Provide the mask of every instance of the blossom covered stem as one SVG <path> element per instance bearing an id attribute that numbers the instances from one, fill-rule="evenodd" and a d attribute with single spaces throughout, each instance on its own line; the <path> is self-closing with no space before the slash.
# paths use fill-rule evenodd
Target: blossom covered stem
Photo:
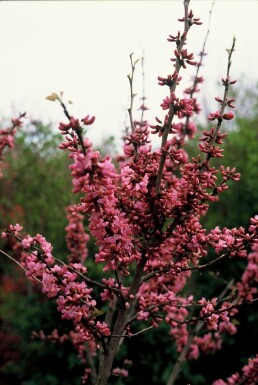
<path id="1" fill-rule="evenodd" d="M 198 83 L 198 77 L 200 69 L 202 65 L 204 56 L 206 55 L 205 50 L 206 45 L 208 37 L 210 31 L 210 27 L 211 17 L 214 5 L 215 0 L 213 0 L 210 11 L 209 12 L 209 16 L 207 32 L 206 33 L 203 44 L 202 49 L 199 55 L 200 55 L 200 60 L 197 64 L 196 68 L 196 72 L 194 78 L 193 84 L 190 91 L 190 92 L 189 96 L 191 100 L 193 97 L 194 92 L 196 92 L 196 88 Z M 183 135 L 185 136 L 187 132 L 188 125 L 189 125 L 190 118 L 189 114 L 186 118 L 186 120 L 183 131 Z"/>
<path id="2" fill-rule="evenodd" d="M 174 107 L 173 103 L 170 103 L 169 107 L 168 118 L 166 123 L 163 128 L 163 132 L 161 144 L 161 150 L 165 146 L 167 141 L 173 119 L 175 114 Z M 182 35 L 181 40 L 177 48 L 178 56 L 179 56 L 184 45 L 186 41 L 188 31 L 190 27 L 188 20 L 188 11 L 190 0 L 184 0 L 184 8 L 185 12 L 184 23 L 184 32 Z M 164 167 L 166 158 L 166 154 L 162 151 L 157 174 L 156 185 L 156 194 L 158 195 L 160 192 L 162 177 Z M 175 79 L 170 87 L 170 96 L 172 96 L 176 89 L 177 83 Z M 181 66 L 179 58 L 177 58 L 175 65 L 175 72 L 179 73 Z"/>
<path id="3" fill-rule="evenodd" d="M 135 66 L 138 60 L 137 60 L 133 62 L 133 57 L 132 59 L 133 54 L 134 53 L 130 54 L 131 72 L 132 73 L 128 75 L 128 77 L 130 88 L 130 106 L 128 109 L 129 116 L 131 128 L 132 133 L 134 134 L 135 130 L 135 124 L 133 118 L 133 104 L 135 96 L 135 95 L 133 91 L 133 83 L 135 68 Z"/>
<path id="4" fill-rule="evenodd" d="M 195 336 L 197 336 L 200 331 L 204 325 L 204 322 L 201 320 L 199 320 L 191 334 L 189 335 L 187 343 L 180 354 L 174 366 L 170 376 L 166 385 L 174 385 L 175 380 L 177 379 L 178 375 L 180 372 L 183 364 L 190 349 L 192 343 Z M 232 283 L 233 285 L 233 280 L 231 280 L 227 285 L 218 298 L 218 300 L 221 299 L 221 301 L 229 289 L 231 289 Z"/>
<path id="5" fill-rule="evenodd" d="M 232 55 L 234 51 L 236 39 L 233 36 L 233 40 L 231 48 L 228 51 L 227 73 L 226 79 L 223 79 L 223 83 L 225 88 L 224 90 L 224 94 L 222 102 L 221 101 L 221 106 L 220 113 L 217 119 L 217 125 L 215 129 L 212 137 L 209 143 L 210 147 L 212 147 L 216 141 L 218 133 L 220 129 L 223 119 L 224 112 L 227 105 L 227 100 L 230 84 L 234 84 L 235 81 L 231 82 L 230 79 L 230 69 L 232 61 L 231 62 Z M 212 154 L 208 153 L 206 159 L 208 162 Z"/>
<path id="6" fill-rule="evenodd" d="M 78 138 L 83 154 L 85 155 L 86 153 L 85 144 L 84 146 L 82 131 L 83 131 L 82 128 L 80 124 L 79 123 L 75 129 L 74 129 Z M 71 121 L 72 117 L 69 113 L 66 106 L 61 99 L 58 99 L 62 108 L 63 108 L 64 113 L 68 120 Z"/>

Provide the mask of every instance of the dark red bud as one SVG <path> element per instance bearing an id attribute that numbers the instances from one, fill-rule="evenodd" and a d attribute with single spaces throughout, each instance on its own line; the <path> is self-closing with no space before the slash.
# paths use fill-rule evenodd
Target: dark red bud
<path id="1" fill-rule="evenodd" d="M 234 118 L 234 113 L 232 111 L 228 111 L 230 112 L 223 114 L 223 119 L 228 120 L 230 120 Z"/>

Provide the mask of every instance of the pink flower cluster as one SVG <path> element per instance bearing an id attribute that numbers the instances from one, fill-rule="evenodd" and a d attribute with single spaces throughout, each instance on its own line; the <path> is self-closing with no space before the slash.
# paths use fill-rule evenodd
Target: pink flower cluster
<path id="1" fill-rule="evenodd" d="M 119 367 L 115 368 L 114 368 L 112 372 L 113 375 L 118 376 L 124 377 L 128 377 L 128 370 L 121 368 L 117 368 Z"/>
<path id="2" fill-rule="evenodd" d="M 34 238 L 28 235 L 20 239 L 19 232 L 22 228 L 18 225 L 14 226 L 10 225 L 8 230 L 1 237 L 14 236 L 20 240 L 24 251 L 22 254 L 23 258 L 22 262 L 27 272 L 27 276 L 33 281 L 41 282 L 42 290 L 49 298 L 56 298 L 57 308 L 61 313 L 64 319 L 72 320 L 77 334 L 80 341 L 87 341 L 93 339 L 97 340 L 104 336 L 110 336 L 110 330 L 105 322 L 96 321 L 95 310 L 96 312 L 96 302 L 91 295 L 93 288 L 88 288 L 85 281 L 87 270 L 81 263 L 59 264 L 55 263 L 55 259 L 52 255 L 52 248 L 51 244 L 47 242 L 45 238 L 38 234 Z"/>
<path id="3" fill-rule="evenodd" d="M 65 227 L 66 232 L 66 241 L 67 247 L 71 254 L 68 257 L 68 261 L 74 263 L 81 262 L 82 264 L 85 262 L 87 255 L 87 243 L 89 239 L 89 235 L 85 231 L 83 221 L 84 218 L 82 214 L 79 213 L 75 205 L 72 205 L 66 208 L 68 222 L 70 223 Z"/>
<path id="4" fill-rule="evenodd" d="M 216 380 L 212 385 L 234 385 L 243 384 L 241 383 L 248 385 L 256 385 L 258 380 L 258 355 L 254 356 L 256 357 L 248 359 L 248 364 L 243 367 L 242 369 L 242 373 L 236 373 L 229 377 L 225 381 L 221 379 L 220 380 Z"/>
<path id="5" fill-rule="evenodd" d="M 237 285 L 238 293 L 242 301 L 250 301 L 254 298 L 257 293 L 258 289 L 257 290 L 258 278 L 258 244 L 254 242 L 251 252 L 248 254 L 247 259 L 247 266 L 242 276 L 241 281 L 237 283 Z"/>
<path id="6" fill-rule="evenodd" d="M 109 155 L 102 159 L 98 151 L 92 151 L 91 143 L 86 139 L 83 144 L 82 150 L 78 150 L 78 140 L 69 129 L 73 127 L 74 118 L 71 123 L 72 117 L 68 125 L 61 124 L 60 128 L 63 134 L 66 133 L 66 141 L 61 148 L 68 148 L 71 153 L 70 156 L 73 160 L 71 166 L 74 188 L 75 193 L 80 192 L 84 193 L 79 210 L 84 213 L 90 215 L 89 220 L 89 228 L 92 234 L 96 239 L 96 243 L 99 248 L 99 252 L 96 256 L 96 262 L 105 262 L 104 270 L 119 270 L 126 271 L 126 267 L 140 257 L 132 242 L 132 229 L 122 210 L 118 208 L 118 200 L 116 194 L 118 187 L 118 175 Z M 78 130 L 78 122 L 76 119 L 77 128 Z"/>
<path id="7" fill-rule="evenodd" d="M 11 127 L 7 128 L 1 128 L 0 131 L 0 179 L 3 175 L 2 172 L 2 168 L 3 152 L 6 147 L 8 147 L 12 149 L 14 148 L 14 138 L 17 131 L 21 126 L 22 128 L 23 121 L 22 123 L 22 118 L 25 117 L 25 113 L 20 115 L 18 118 L 12 119 L 12 123 Z"/>

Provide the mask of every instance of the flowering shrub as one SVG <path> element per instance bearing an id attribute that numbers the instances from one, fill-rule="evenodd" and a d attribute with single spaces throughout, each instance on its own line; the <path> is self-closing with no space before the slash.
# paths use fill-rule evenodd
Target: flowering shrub
<path id="1" fill-rule="evenodd" d="M 213 352 L 221 348 L 224 335 L 238 332 L 233 318 L 243 305 L 252 304 L 257 301 L 258 261 L 258 215 L 250 219 L 250 225 L 246 230 L 242 227 L 229 229 L 216 227 L 208 232 L 199 221 L 207 212 L 210 202 L 216 202 L 223 191 L 227 190 L 229 181 L 238 181 L 240 177 L 235 168 L 223 166 L 215 167 L 211 160 L 223 157 L 223 140 L 227 134 L 222 131 L 223 122 L 234 118 L 234 99 L 228 96 L 230 87 L 237 82 L 230 77 L 231 56 L 234 50 L 235 40 L 229 52 L 226 77 L 221 80 L 225 95 L 216 98 L 220 110 L 209 114 L 208 119 L 215 125 L 201 134 L 198 157 L 189 159 L 185 147 L 185 142 L 197 132 L 193 117 L 201 110 L 194 95 L 198 91 L 197 84 L 204 80 L 197 73 L 192 87 L 185 90 L 183 97 L 177 96 L 177 86 L 182 80 L 181 72 L 189 66 L 201 66 L 185 47 L 190 28 L 201 23 L 188 8 L 190 0 L 184 0 L 185 15 L 179 21 L 184 24 L 183 32 L 168 38 L 169 42 L 176 45 L 172 59 L 173 73 L 165 77 L 158 76 L 159 85 L 167 87 L 168 93 L 160 105 L 165 114 L 164 118 L 156 117 L 156 124 L 150 125 L 141 118 L 140 122 L 133 119 L 133 91 L 129 112 L 131 129 L 126 136 L 122 155 L 114 162 L 109 155 L 102 157 L 99 152 L 94 150 L 91 142 L 84 135 L 86 128 L 94 123 L 95 117 L 88 115 L 80 120 L 70 115 L 61 95 L 53 93 L 47 99 L 59 102 L 69 123 L 60 123 L 59 129 L 64 138 L 59 148 L 69 153 L 71 173 L 75 194 L 80 193 L 80 202 L 67 209 L 68 226 L 66 240 L 70 254 L 67 263 L 60 261 L 53 252 L 51 244 L 41 235 L 32 236 L 24 234 L 20 224 L 10 225 L 2 234 L 2 238 L 13 237 L 17 241 L 15 248 L 20 250 L 20 265 L 32 282 L 41 285 L 43 293 L 56 300 L 58 310 L 63 318 L 70 320 L 73 327 L 71 337 L 85 365 L 85 372 L 81 382 L 102 385 L 107 384 L 110 375 L 126 377 L 130 374 L 126 368 L 113 367 L 114 360 L 122 342 L 152 328 L 158 328 L 161 323 L 169 325 L 170 335 L 174 338 L 179 357 L 172 369 L 167 385 L 174 384 L 184 360 L 197 359 L 201 352 Z M 231 263 L 238 259 L 245 261 L 245 268 L 239 281 L 230 281 L 215 297 L 207 298 L 205 294 L 198 298 L 195 293 L 185 294 L 193 271 L 204 271 L 216 268 L 223 259 Z M 87 243 L 91 235 L 98 248 L 94 261 L 102 266 L 103 276 L 101 280 L 93 279 L 87 265 Z M 236 384 L 244 378 L 246 383 L 254 384 L 257 379 L 256 358 L 243 368 L 243 375 L 233 375 L 227 382 Z M 161 137 L 160 149 L 152 149 L 150 134 Z M 7 132 L 3 131 L 1 148 L 11 143 Z M 128 76 L 132 92 L 135 63 L 131 56 L 132 73 Z M 147 324 L 142 330 L 134 331 L 138 320 Z M 86 234 L 83 222 L 84 218 L 88 220 L 90 235 Z M 226 384 L 223 380 L 218 380 L 213 385 Z M 51 338 L 61 338 L 56 331 Z M 147 108 L 143 103 L 142 112 Z M 97 295 L 93 288 L 98 288 Z M 13 258 L 3 251 L 7 257 Z"/>

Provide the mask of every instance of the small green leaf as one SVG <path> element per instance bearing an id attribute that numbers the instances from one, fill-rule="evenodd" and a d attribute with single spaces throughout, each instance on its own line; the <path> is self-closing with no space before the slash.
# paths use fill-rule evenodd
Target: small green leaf
<path id="1" fill-rule="evenodd" d="M 95 309 L 93 313 L 92 312 L 91 317 L 99 317 L 99 316 L 104 314 L 105 313 L 101 310 L 97 309 Z"/>

